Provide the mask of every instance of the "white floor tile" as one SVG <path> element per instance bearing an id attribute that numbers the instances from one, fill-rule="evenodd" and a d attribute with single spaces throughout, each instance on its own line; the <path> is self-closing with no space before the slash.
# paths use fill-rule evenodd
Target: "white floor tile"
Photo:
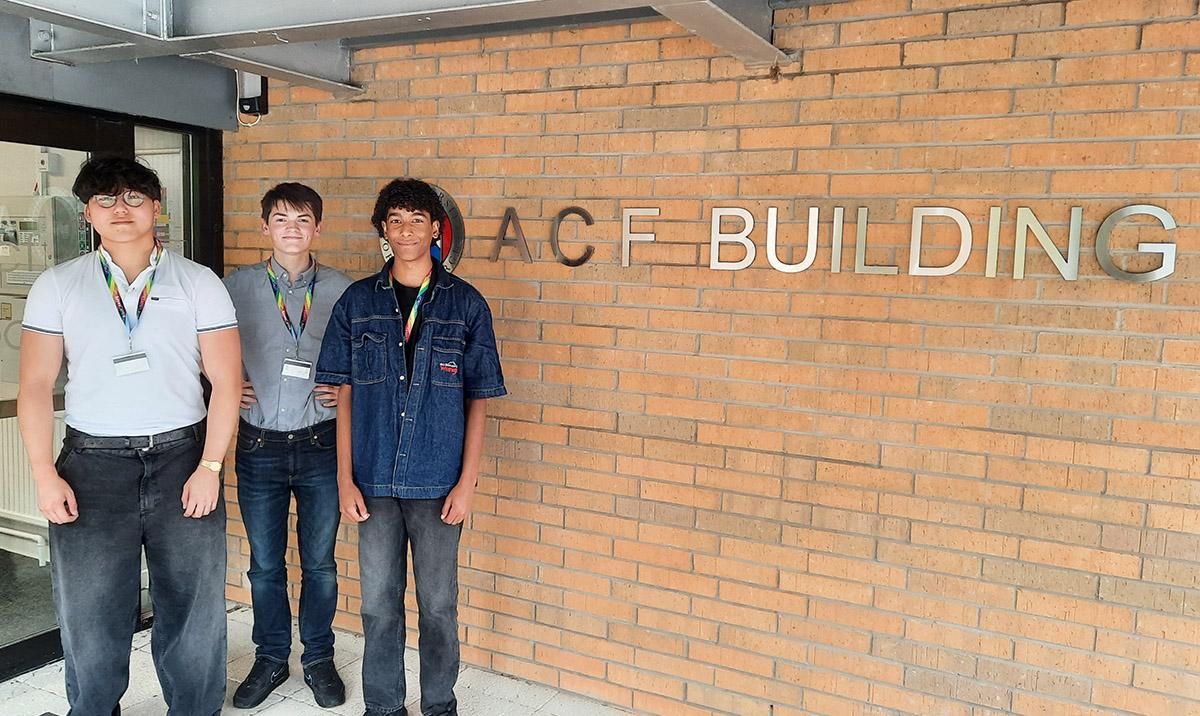
<path id="1" fill-rule="evenodd" d="M 29 685 L 53 693 L 65 694 L 64 667 L 62 660 L 40 668 L 27 675 L 24 682 Z"/>
<path id="2" fill-rule="evenodd" d="M 0 707 L 16 700 L 23 694 L 29 691 L 33 688 L 27 684 L 14 680 L 0 684 Z M 3 708 L 0 708 L 0 713 L 4 712 Z"/>
<path id="3" fill-rule="evenodd" d="M 131 704 L 127 697 L 122 699 L 121 716 L 163 716 L 167 711 L 167 707 L 161 696 L 156 694 L 151 698 Z"/>
<path id="4" fill-rule="evenodd" d="M 249 710 L 233 709 L 232 696 L 254 662 L 254 646 L 251 639 L 253 615 L 249 607 L 237 606 L 230 610 L 228 618 L 229 650 L 226 713 L 238 716 L 314 716 L 318 715 L 359 716 L 365 711 L 361 677 L 363 641 L 360 635 L 338 631 L 335 647 L 335 663 L 346 686 L 347 702 L 332 709 L 318 709 L 305 682 L 299 658 L 303 648 L 297 636 L 294 640 L 294 652 L 289 662 L 290 678 L 257 707 Z M 628 713 L 587 699 L 471 667 L 464 667 L 456 688 L 462 716 L 621 716 Z M 67 713 L 62 661 L 0 683 L 0 713 L 4 716 L 40 716 L 43 712 Z M 135 635 L 130 660 L 130 685 L 122 700 L 125 716 L 161 716 L 166 711 L 150 651 L 149 631 Z M 405 651 L 405 673 L 408 697 L 406 705 L 412 715 L 419 713 L 419 656 L 414 648 Z"/>
<path id="5" fill-rule="evenodd" d="M 328 716 L 329 712 L 314 705 L 310 705 L 286 698 L 285 700 L 259 712 L 264 716 Z"/>
<path id="6" fill-rule="evenodd" d="M 536 716 L 628 716 L 629 712 L 579 696 L 559 691 L 552 699 L 541 708 L 535 712 Z"/>
<path id="7" fill-rule="evenodd" d="M 57 693 L 52 693 L 35 688 L 23 692 L 15 699 L 5 702 L 0 702 L 0 712 L 7 716 L 39 716 L 47 712 L 65 714 L 69 708 L 65 697 Z"/>

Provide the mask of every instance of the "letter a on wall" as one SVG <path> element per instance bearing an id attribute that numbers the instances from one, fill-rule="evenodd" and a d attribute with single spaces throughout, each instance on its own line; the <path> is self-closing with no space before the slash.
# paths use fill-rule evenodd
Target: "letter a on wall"
<path id="1" fill-rule="evenodd" d="M 532 258 L 515 207 L 506 207 L 496 238 L 490 258 L 492 262 L 498 261 L 502 248 L 507 245 L 517 247 L 526 263 L 532 263 Z M 510 223 L 515 233 L 514 237 L 510 239 L 507 235 Z"/>

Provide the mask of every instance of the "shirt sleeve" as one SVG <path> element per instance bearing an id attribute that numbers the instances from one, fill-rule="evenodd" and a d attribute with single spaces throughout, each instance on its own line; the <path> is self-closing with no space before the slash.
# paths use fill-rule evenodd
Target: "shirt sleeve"
<path id="1" fill-rule="evenodd" d="M 485 300 L 479 296 L 479 307 L 468 321 L 468 331 L 464 353 L 464 398 L 469 399 L 484 399 L 505 396 L 507 392 L 505 387 L 496 344 L 491 312 Z"/>
<path id="2" fill-rule="evenodd" d="M 220 279 L 210 269 L 205 269 L 199 276 L 195 285 L 194 308 L 196 329 L 197 333 L 205 333 L 233 328 L 237 326 L 236 312 L 228 291 Z"/>
<path id="3" fill-rule="evenodd" d="M 343 385 L 351 382 L 351 368 L 352 364 L 350 323 L 347 309 L 349 292 L 344 292 L 333 307 L 324 335 L 316 369 L 315 382 L 319 384 L 336 385 Z"/>
<path id="4" fill-rule="evenodd" d="M 47 270 L 40 274 L 31 287 L 27 299 L 22 321 L 22 329 L 49 335 L 63 336 L 63 326 L 62 298 L 53 270 Z"/>

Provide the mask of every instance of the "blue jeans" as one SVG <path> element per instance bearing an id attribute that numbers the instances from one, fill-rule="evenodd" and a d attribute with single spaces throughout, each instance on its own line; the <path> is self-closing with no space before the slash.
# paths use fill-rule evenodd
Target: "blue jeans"
<path id="1" fill-rule="evenodd" d="M 70 428 L 56 466 L 60 475 L 71 487 L 77 499 L 78 519 L 63 525 L 49 524 L 53 589 L 64 653 L 67 697 L 71 716 L 110 716 L 128 685 L 131 641 L 139 616 L 141 553 L 145 548 L 154 612 L 151 651 L 170 716 L 209 716 L 220 712 L 225 698 L 226 626 L 224 590 L 226 561 L 224 500 L 219 500 L 215 511 L 200 519 L 184 517 L 181 499 L 184 484 L 197 467 L 203 448 L 203 426 L 195 426 L 193 436 L 145 449 L 82 449 L 78 442 L 81 434 Z"/>
<path id="2" fill-rule="evenodd" d="M 338 588 L 334 550 L 340 517 L 336 472 L 336 428 L 333 419 L 308 428 L 287 432 L 268 431 L 240 422 L 236 451 L 237 495 L 251 550 L 250 578 L 254 619 L 252 638 L 257 647 L 256 656 L 281 663 L 289 661 L 292 636 L 286 560 L 290 496 L 295 495 L 301 576 L 299 612 L 299 634 L 304 647 L 302 662 L 305 668 L 334 658 L 334 637 L 332 623 L 336 608 Z"/>
<path id="3" fill-rule="evenodd" d="M 439 519 L 444 498 L 420 500 L 364 497 L 370 517 L 359 525 L 359 548 L 362 595 L 361 612 L 364 630 L 363 685 L 364 700 L 370 712 L 388 714 L 402 710 L 407 696 L 404 670 L 405 618 L 404 595 L 407 584 L 407 553 L 411 544 L 418 607 L 421 707 L 423 716 L 457 716 L 457 703 L 453 691 L 459 671 L 459 644 L 457 630 L 457 557 L 461 525 L 447 525 Z"/>

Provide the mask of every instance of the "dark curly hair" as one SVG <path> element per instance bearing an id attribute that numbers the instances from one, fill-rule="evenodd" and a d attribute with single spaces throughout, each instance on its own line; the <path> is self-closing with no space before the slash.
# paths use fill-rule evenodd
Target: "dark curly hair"
<path id="1" fill-rule="evenodd" d="M 115 195 L 128 190 L 137 191 L 155 200 L 161 200 L 162 188 L 157 174 L 150 168 L 129 157 L 109 155 L 100 155 L 92 157 L 83 163 L 72 187 L 72 191 L 78 199 L 86 204 L 95 194 Z"/>
<path id="2" fill-rule="evenodd" d="M 379 193 L 372 216 L 372 223 L 380 238 L 384 236 L 383 225 L 390 210 L 399 209 L 410 211 L 423 211 L 429 214 L 432 221 L 445 222 L 445 210 L 437 194 L 430 185 L 417 179 L 406 178 L 390 181 Z"/>

